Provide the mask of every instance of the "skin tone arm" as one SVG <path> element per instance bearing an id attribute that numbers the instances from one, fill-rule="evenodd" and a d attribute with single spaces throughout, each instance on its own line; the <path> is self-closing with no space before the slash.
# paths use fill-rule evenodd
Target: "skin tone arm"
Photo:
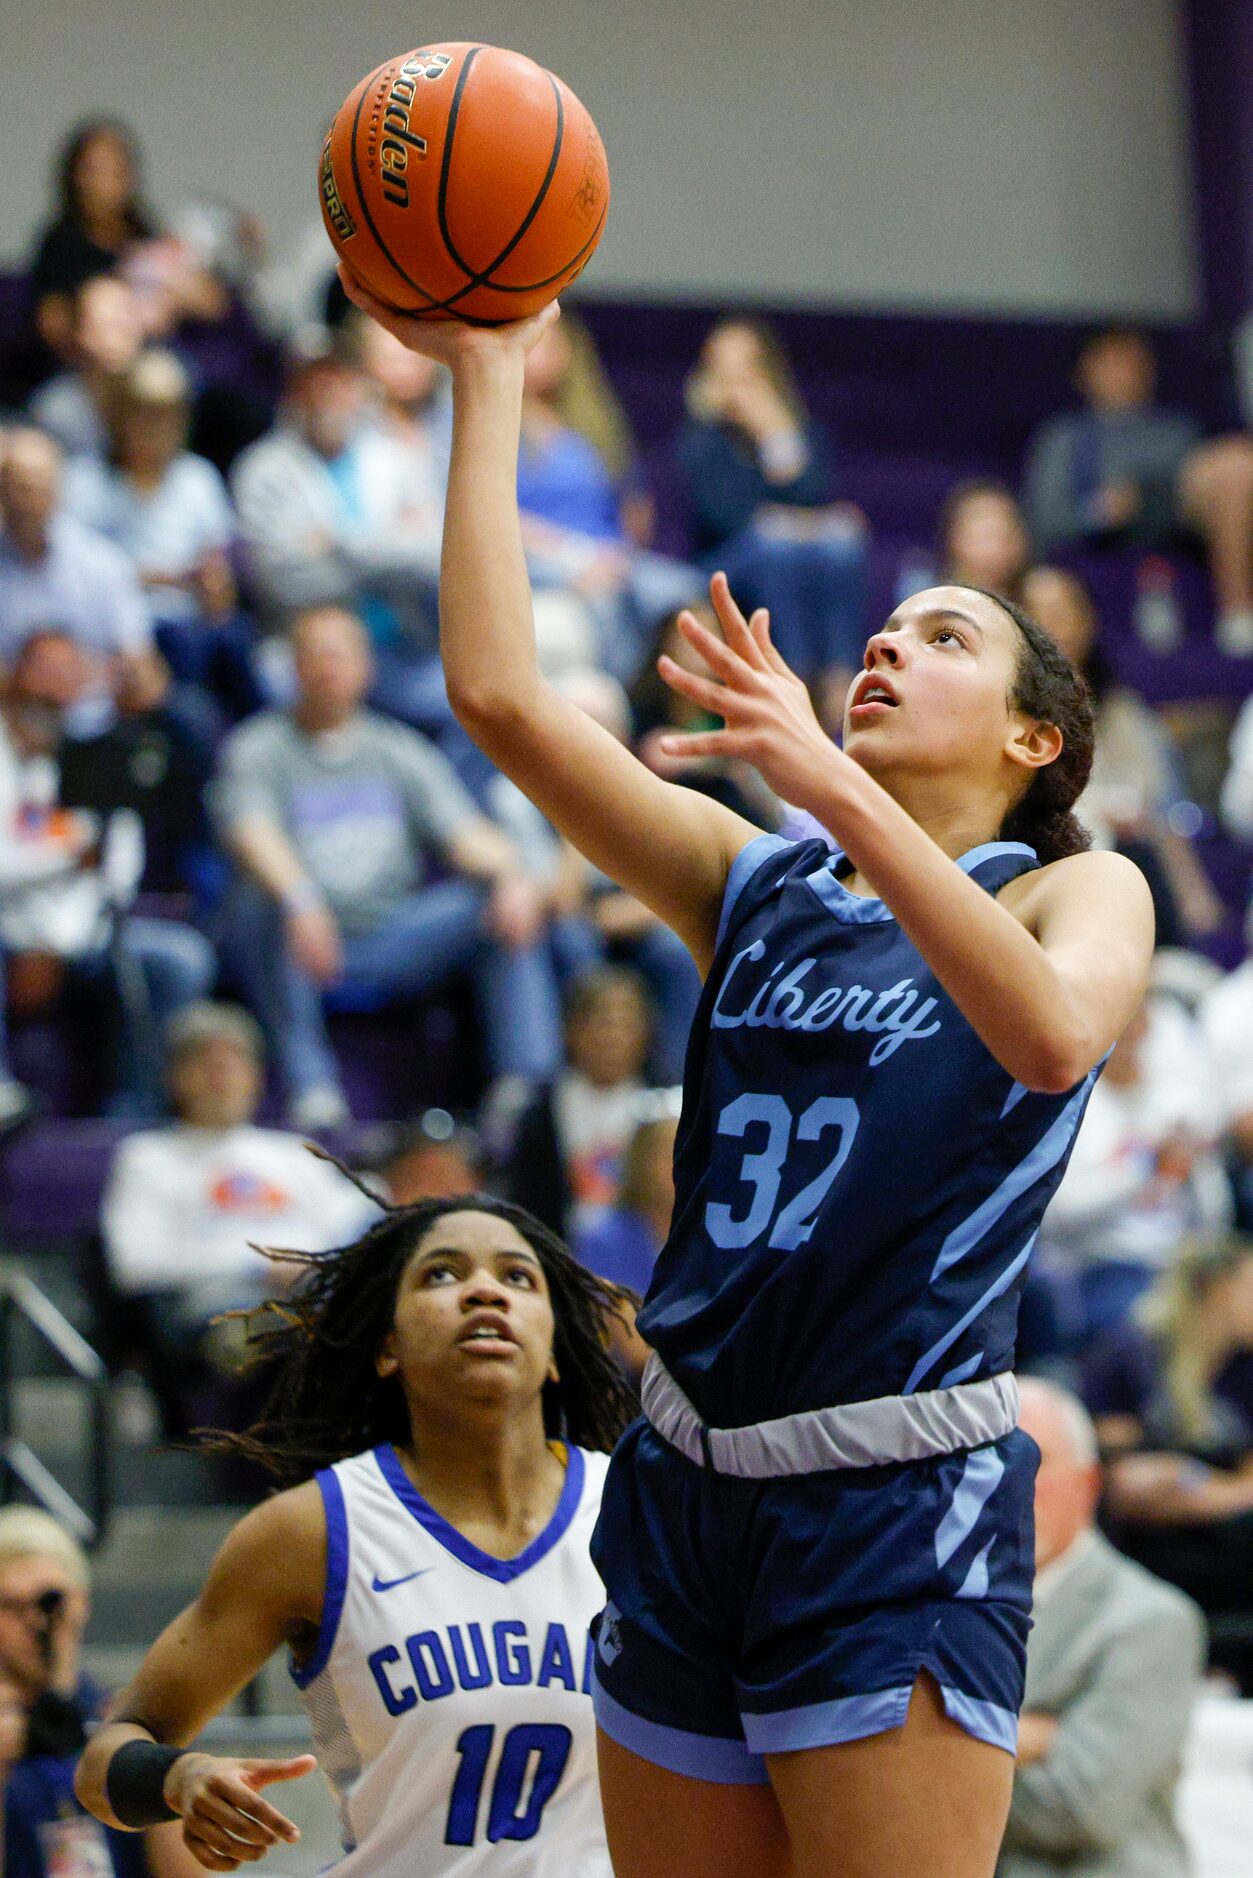
<path id="1" fill-rule="evenodd" d="M 191 1740 L 247 1684 L 280 1645 L 309 1648 L 320 1618 L 325 1578 L 325 1520 L 317 1487 L 310 1483 L 269 1500 L 247 1515 L 223 1543 L 199 1598 L 168 1626 L 147 1654 L 136 1678 L 112 1706 L 115 1717 L 93 1735 L 79 1763 L 75 1786 L 80 1803 L 106 1824 L 119 1827 L 107 1798 L 108 1766 L 115 1752 L 129 1740 L 154 1740 L 177 1747 Z M 242 1759 L 192 1752 L 175 1761 L 166 1778 L 165 1800 L 181 1816 L 183 1841 L 199 1863 L 212 1871 L 229 1871 L 260 1858 L 276 1843 L 294 1843 L 300 1836 L 295 1826 L 260 1794 L 263 1787 L 311 1772 L 317 1763 L 310 1754 L 283 1760 Z"/>
<path id="2" fill-rule="evenodd" d="M 1253 1510 L 1253 1458 L 1232 1473 L 1212 1468 L 1191 1458 L 1169 1453 L 1125 1455 L 1109 1467 L 1106 1496 L 1111 1510 L 1121 1516 L 1158 1525 L 1193 1525 L 1230 1518 Z"/>
<path id="3" fill-rule="evenodd" d="M 711 962 L 727 872 L 734 855 L 759 831 L 717 803 L 652 775 L 608 733 L 546 682 L 537 664 L 529 587 L 515 495 L 525 353 L 556 315 L 555 307 L 514 326 L 482 330 L 455 321 L 421 322 L 394 315 L 340 271 L 348 296 L 408 346 L 448 365 L 453 380 L 454 420 L 440 587 L 441 646 L 450 701 L 461 723 L 484 751 L 589 859 L 646 904 L 682 936 L 704 971 Z"/>
<path id="4" fill-rule="evenodd" d="M 666 747 L 676 754 L 707 753 L 746 758 L 782 798 L 806 809 L 828 828 L 876 894 L 883 899 L 983 1042 L 1006 1070 L 1031 1090 L 1063 1093 L 1089 1072 L 1114 1043 L 1142 999 L 1153 942 L 1151 902 L 1140 872 L 1117 854 L 1083 854 L 1043 868 L 993 897 L 985 892 L 877 782 L 823 734 L 804 686 L 774 650 L 765 613 L 755 615 L 750 629 L 719 576 L 711 588 L 726 642 L 686 614 L 682 630 L 716 675 L 706 680 L 663 658 L 661 670 L 668 683 L 725 721 L 723 731 L 667 735 Z"/>

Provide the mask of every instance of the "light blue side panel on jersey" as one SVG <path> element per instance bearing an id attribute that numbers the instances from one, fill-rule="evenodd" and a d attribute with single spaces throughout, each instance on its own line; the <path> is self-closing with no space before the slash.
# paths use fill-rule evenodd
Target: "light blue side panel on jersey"
<path id="1" fill-rule="evenodd" d="M 797 845 L 776 834 L 763 833 L 748 842 L 733 859 L 727 877 L 715 947 L 720 946 L 728 926 L 735 904 L 748 880 L 771 853 L 780 853 Z"/>
<path id="2" fill-rule="evenodd" d="M 943 1567 L 973 1531 L 984 1508 L 999 1484 L 1005 1472 L 1005 1463 L 993 1447 L 984 1447 L 969 1454 L 952 1500 L 936 1532 L 935 1549 L 937 1564 Z"/>
<path id="3" fill-rule="evenodd" d="M 919 1359 L 906 1383 L 902 1394 L 913 1394 L 922 1380 L 989 1304 L 1005 1292 L 1025 1265 L 1034 1246 L 1037 1234 L 1033 1233 L 1030 1239 L 1010 1264 L 948 1332 Z"/>
<path id="4" fill-rule="evenodd" d="M 342 1487 L 332 1468 L 317 1472 L 315 1478 L 323 1501 L 327 1530 L 327 1557 L 326 1580 L 321 1619 L 312 1655 L 302 1664 L 290 1663 L 290 1674 L 299 1688 L 305 1689 L 326 1667 L 333 1649 L 344 1602 L 349 1568 L 349 1533 Z"/>
<path id="5" fill-rule="evenodd" d="M 951 1266 L 967 1255 L 1018 1199 L 1055 1167 L 1067 1151 L 1077 1127 L 1081 1110 L 1097 1073 L 1095 1069 L 1089 1074 L 1037 1144 L 975 1211 L 949 1233 L 942 1244 L 931 1275 L 933 1283 Z"/>

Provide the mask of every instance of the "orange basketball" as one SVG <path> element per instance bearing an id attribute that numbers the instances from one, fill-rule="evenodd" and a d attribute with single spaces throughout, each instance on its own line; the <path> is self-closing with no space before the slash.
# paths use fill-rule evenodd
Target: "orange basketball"
<path id="1" fill-rule="evenodd" d="M 580 273 L 600 240 L 609 206 L 609 176 L 603 145 L 587 110 L 561 80 L 523 55 L 491 46 L 459 42 L 433 45 L 390 60 L 360 82 L 337 113 L 322 153 L 319 178 L 323 216 L 335 248 L 357 279 L 392 308 L 421 316 L 495 323 L 531 315 L 566 288 Z"/>

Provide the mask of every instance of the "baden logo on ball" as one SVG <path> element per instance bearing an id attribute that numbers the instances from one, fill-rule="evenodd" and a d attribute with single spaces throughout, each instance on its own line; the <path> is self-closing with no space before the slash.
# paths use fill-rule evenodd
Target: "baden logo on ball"
<path id="1" fill-rule="evenodd" d="M 609 176 L 603 145 L 588 112 L 561 79 L 521 54 L 474 43 L 451 42 L 418 49 L 377 68 L 353 90 L 335 117 L 321 156 L 318 189 L 329 237 L 352 274 L 384 303 L 413 316 L 495 323 L 530 316 L 576 280 L 601 239 L 609 204 Z"/>

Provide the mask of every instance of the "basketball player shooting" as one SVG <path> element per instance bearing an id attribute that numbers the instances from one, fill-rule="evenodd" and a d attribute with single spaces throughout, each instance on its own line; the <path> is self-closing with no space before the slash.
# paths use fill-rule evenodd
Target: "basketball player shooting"
<path id="1" fill-rule="evenodd" d="M 682 630 L 714 675 L 699 678 L 664 660 L 663 676 L 723 727 L 667 739 L 673 754 L 741 757 L 833 837 L 787 844 L 706 797 L 659 779 L 547 683 L 538 668 L 515 493 L 524 356 L 556 312 L 493 329 L 397 316 L 341 270 L 349 296 L 405 343 L 450 368 L 455 414 L 440 586 L 441 646 L 451 706 L 480 747 L 590 859 L 683 936 L 706 980 L 688 1057 L 673 1222 L 638 1326 L 653 1348 L 639 1420 L 614 1452 L 593 1551 L 609 1596 L 598 1626 L 595 1690 L 603 1806 L 617 1878 L 991 1878 L 1009 1803 L 1031 1597 L 1033 1444 L 1017 1430 L 1013 1356 L 1018 1289 L 1043 1211 L 1063 1172 L 1094 1078 L 1143 994 L 1154 936 L 1146 882 L 1123 856 L 1093 852 L 1072 812 L 1092 762 L 1092 718 L 1083 683 L 1039 625 L 998 595 L 957 585 L 928 589 L 903 604 L 868 642 L 838 748 L 821 730 L 804 687 L 775 652 L 765 614 L 745 620 L 721 576 L 710 586 L 721 637 L 687 616 Z"/>

